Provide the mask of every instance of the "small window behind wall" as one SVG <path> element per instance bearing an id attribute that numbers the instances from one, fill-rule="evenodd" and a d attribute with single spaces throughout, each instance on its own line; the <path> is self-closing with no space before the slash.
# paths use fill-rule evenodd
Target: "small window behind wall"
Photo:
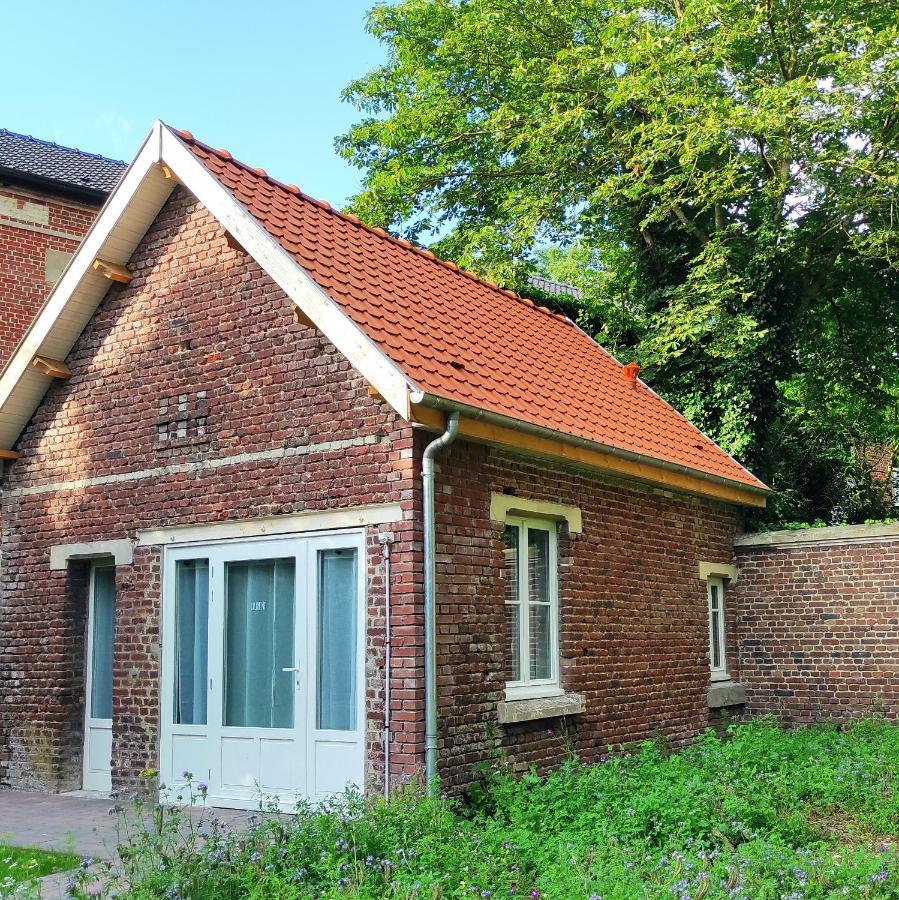
<path id="1" fill-rule="evenodd" d="M 115 566 L 107 565 L 94 565 L 93 574 L 93 600 L 92 619 L 90 699 L 89 716 L 94 719 L 110 720 L 112 716 L 113 686 L 113 657 L 115 622 Z"/>
<path id="2" fill-rule="evenodd" d="M 710 650 L 709 648 L 711 679 L 716 680 L 727 679 L 725 614 L 724 581 L 721 577 L 710 577 L 707 582 Z"/>

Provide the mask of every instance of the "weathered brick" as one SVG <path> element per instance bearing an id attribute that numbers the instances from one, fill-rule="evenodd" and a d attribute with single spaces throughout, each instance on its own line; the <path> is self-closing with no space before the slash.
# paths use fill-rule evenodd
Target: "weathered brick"
<path id="1" fill-rule="evenodd" d="M 868 542 L 825 542 L 796 546 L 738 546 L 739 579 L 733 593 L 742 680 L 747 689 L 748 710 L 754 713 L 773 712 L 793 722 L 846 721 L 877 712 L 899 719 L 899 663 L 896 652 L 899 642 L 899 538 Z"/>

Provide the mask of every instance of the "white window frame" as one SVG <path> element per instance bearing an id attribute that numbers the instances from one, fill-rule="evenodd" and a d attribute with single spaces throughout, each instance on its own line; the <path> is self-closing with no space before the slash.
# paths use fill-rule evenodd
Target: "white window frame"
<path id="1" fill-rule="evenodd" d="M 558 574 L 559 567 L 558 546 L 558 526 L 556 522 L 545 519 L 508 516 L 505 520 L 505 526 L 515 526 L 519 528 L 518 566 L 519 642 L 519 670 L 523 677 L 519 680 L 505 682 L 505 700 L 533 699 L 558 696 L 564 693 L 560 684 L 559 603 Z M 549 551 L 547 587 L 550 604 L 550 629 L 551 677 L 543 679 L 530 679 L 529 672 L 530 623 L 527 560 L 526 546 L 528 529 L 546 531 L 549 537 L 548 545 Z M 511 635 L 504 634 L 504 641 L 511 640 Z M 504 597 L 504 605 L 512 605 Z"/>
<path id="2" fill-rule="evenodd" d="M 706 579 L 709 646 L 709 655 L 710 677 L 711 681 L 720 681 L 729 680 L 727 661 L 726 595 L 724 577 L 710 574 Z M 718 623 L 716 635 L 713 614 L 713 586 L 718 592 Z M 720 650 L 720 665 L 715 667 L 714 654 L 714 645 L 716 636 Z"/>

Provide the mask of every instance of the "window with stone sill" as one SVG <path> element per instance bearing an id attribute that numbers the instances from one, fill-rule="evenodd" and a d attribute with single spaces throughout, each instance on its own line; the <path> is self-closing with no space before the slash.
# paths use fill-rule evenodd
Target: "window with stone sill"
<path id="1" fill-rule="evenodd" d="M 505 646 L 506 700 L 560 696 L 558 621 L 558 540 L 556 523 L 541 520 L 509 517 L 503 535 L 504 557 L 506 640 Z"/>
<path id="2" fill-rule="evenodd" d="M 707 579 L 710 674 L 712 681 L 723 681 L 728 679 L 726 646 L 725 605 L 724 578 L 713 576 Z"/>

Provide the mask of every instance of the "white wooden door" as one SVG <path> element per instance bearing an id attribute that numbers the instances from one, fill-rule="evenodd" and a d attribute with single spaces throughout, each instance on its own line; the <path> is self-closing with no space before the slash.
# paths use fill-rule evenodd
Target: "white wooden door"
<path id="1" fill-rule="evenodd" d="M 89 587 L 86 662 L 85 716 L 83 762 L 83 789 L 108 793 L 111 789 L 112 719 L 113 659 L 115 623 L 115 568 L 113 564 L 96 563 L 92 566 Z"/>
<path id="2" fill-rule="evenodd" d="M 312 538 L 281 538 L 178 548 L 167 551 L 164 603 L 161 770 L 168 800 L 189 800 L 183 773 L 190 772 L 193 782 L 208 784 L 208 803 L 251 808 L 265 798 L 290 810 L 299 798 L 323 797 L 362 781 L 361 605 L 364 594 L 358 569 L 362 544 L 359 535 L 331 535 Z"/>

